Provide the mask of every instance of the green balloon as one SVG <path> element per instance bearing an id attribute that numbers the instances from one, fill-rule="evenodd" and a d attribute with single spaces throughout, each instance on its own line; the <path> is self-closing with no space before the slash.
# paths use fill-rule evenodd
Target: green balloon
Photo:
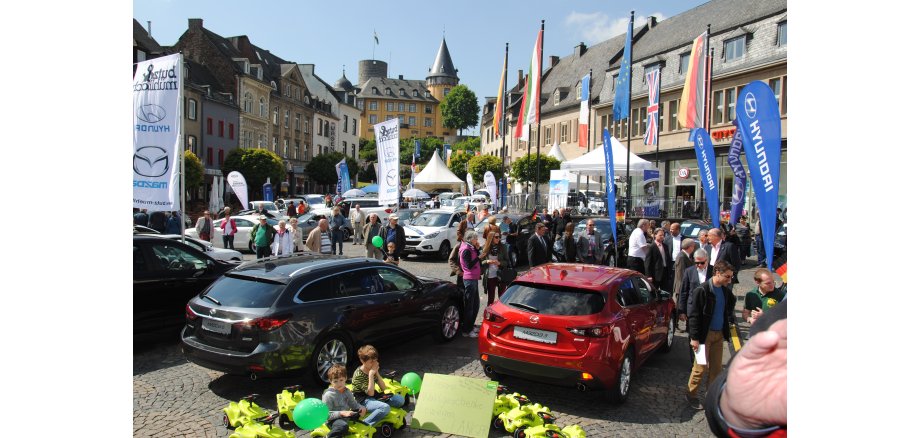
<path id="1" fill-rule="evenodd" d="M 298 427 L 304 430 L 311 430 L 319 427 L 327 421 L 329 413 L 328 407 L 319 399 L 313 398 L 309 398 L 301 401 L 296 405 L 293 411 L 293 421 Z"/>
<path id="2" fill-rule="evenodd" d="M 417 395 L 420 390 L 422 382 L 422 378 L 417 374 L 413 372 L 409 372 L 404 375 L 401 380 L 401 384 L 409 389 L 413 395 Z"/>
<path id="3" fill-rule="evenodd" d="M 372 244 L 376 247 L 378 248 L 382 248 L 384 241 L 382 237 L 378 236 L 374 236 L 372 240 Z"/>

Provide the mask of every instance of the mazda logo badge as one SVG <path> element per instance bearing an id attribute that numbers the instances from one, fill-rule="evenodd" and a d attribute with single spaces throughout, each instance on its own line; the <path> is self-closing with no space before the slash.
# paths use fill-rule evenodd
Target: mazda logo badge
<path id="1" fill-rule="evenodd" d="M 745 96 L 744 105 L 745 111 L 748 117 L 752 119 L 756 118 L 757 108 L 757 103 L 755 98 L 752 93 L 748 92 Z"/>
<path id="2" fill-rule="evenodd" d="M 529 319 L 530 322 L 534 324 L 540 323 L 539 322 L 539 317 L 537 316 L 531 316 Z"/>
<path id="3" fill-rule="evenodd" d="M 133 167 L 136 174 L 146 177 L 156 178 L 165 174 L 169 169 L 169 158 L 165 149 L 157 146 L 145 146 L 136 150 L 133 159 Z"/>
<path id="4" fill-rule="evenodd" d="M 161 106 L 154 104 L 145 104 L 138 107 L 137 112 L 137 118 L 144 122 L 151 124 L 158 123 L 166 117 L 166 110 Z"/>
<path id="5" fill-rule="evenodd" d="M 398 175 L 396 170 L 394 169 L 390 169 L 386 176 L 387 182 L 390 186 L 396 186 L 398 182 Z"/>

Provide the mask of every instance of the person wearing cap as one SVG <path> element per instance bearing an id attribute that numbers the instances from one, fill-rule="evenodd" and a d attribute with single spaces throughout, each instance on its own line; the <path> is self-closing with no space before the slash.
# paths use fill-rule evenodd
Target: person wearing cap
<path id="1" fill-rule="evenodd" d="M 391 214 L 389 217 L 389 223 L 386 227 L 382 227 L 378 235 L 384 240 L 384 248 L 387 243 L 393 241 L 396 245 L 396 254 L 402 254 L 405 247 L 405 233 L 403 227 L 398 224 L 399 217 L 395 214 Z"/>
<path id="2" fill-rule="evenodd" d="M 255 249 L 257 259 L 271 256 L 271 244 L 273 243 L 276 231 L 271 225 L 267 223 L 267 218 L 263 215 L 258 216 L 259 222 L 257 226 L 253 227 L 250 233 L 250 241 Z"/>

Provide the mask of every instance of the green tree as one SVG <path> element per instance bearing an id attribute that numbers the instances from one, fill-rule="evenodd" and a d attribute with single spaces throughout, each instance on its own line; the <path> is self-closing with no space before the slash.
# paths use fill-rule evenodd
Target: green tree
<path id="1" fill-rule="evenodd" d="M 519 182 L 534 182 L 536 178 L 537 162 L 536 154 L 532 154 L 529 158 L 525 156 L 513 162 L 510 176 Z M 550 170 L 560 170 L 561 162 L 554 157 L 540 154 L 540 183 L 548 183 L 550 176 Z"/>
<path id="2" fill-rule="evenodd" d="M 359 138 L 359 158 L 367 162 L 377 162 L 377 152 L 376 143 L 375 139 L 368 140 L 363 138 Z"/>
<path id="3" fill-rule="evenodd" d="M 274 185 L 284 181 L 286 174 L 286 170 L 281 157 L 272 152 L 265 149 L 237 148 L 228 153 L 221 168 L 225 178 L 230 172 L 238 171 L 245 177 L 249 191 L 249 198 L 253 200 L 261 197 L 253 195 L 261 193 L 261 187 L 269 177 Z"/>
<path id="4" fill-rule="evenodd" d="M 337 183 L 338 179 L 338 175 L 336 171 L 336 165 L 345 157 L 350 175 L 356 175 L 358 170 L 357 162 L 352 157 L 346 157 L 343 153 L 336 151 L 331 152 L 314 157 L 308 163 L 305 168 L 305 172 L 311 179 L 319 184 L 326 185 L 333 185 Z"/>
<path id="5" fill-rule="evenodd" d="M 184 151 L 185 169 L 185 187 L 186 193 L 191 192 L 199 188 L 203 181 L 204 168 L 199 158 L 195 154 L 188 150 Z"/>
<path id="6" fill-rule="evenodd" d="M 467 172 L 467 164 L 473 155 L 461 151 L 451 152 L 450 163 L 448 166 L 449 170 L 459 178 L 465 181 L 465 176 Z"/>
<path id="7" fill-rule="evenodd" d="M 420 157 L 416 159 L 416 163 L 427 163 L 431 158 L 433 153 L 440 148 L 442 144 L 441 140 L 435 137 L 426 137 L 428 138 L 418 139 L 420 142 Z M 400 146 L 400 163 L 404 165 L 411 165 L 412 161 L 412 156 L 415 150 L 415 138 L 401 139 Z"/>
<path id="8" fill-rule="evenodd" d="M 482 183 L 484 174 L 488 171 L 491 171 L 495 177 L 497 183 L 501 176 L 501 160 L 497 157 L 490 155 L 482 155 L 480 156 L 473 156 L 467 164 L 467 168 L 476 183 Z"/>
<path id="9" fill-rule="evenodd" d="M 451 146 L 452 151 L 463 151 L 474 156 L 476 152 L 481 152 L 481 139 L 478 137 L 469 137 L 462 140 Z"/>
<path id="10" fill-rule="evenodd" d="M 478 122 L 479 118 L 479 109 L 476 94 L 464 85 L 458 85 L 452 89 L 444 100 L 439 105 L 443 120 L 443 125 L 448 128 L 455 129 L 459 129 L 462 135 L 463 129 L 475 127 Z"/>

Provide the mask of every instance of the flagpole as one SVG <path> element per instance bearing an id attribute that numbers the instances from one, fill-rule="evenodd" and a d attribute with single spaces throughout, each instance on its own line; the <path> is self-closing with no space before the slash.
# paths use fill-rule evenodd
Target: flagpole
<path id="1" fill-rule="evenodd" d="M 661 95 L 660 91 L 661 87 L 661 75 L 660 66 L 659 66 L 657 86 L 658 90 L 657 94 L 658 106 L 658 114 L 656 122 L 657 127 L 655 140 L 656 144 L 656 169 L 659 165 L 659 151 L 660 137 L 662 121 L 663 110 L 661 102 Z"/>
<path id="2" fill-rule="evenodd" d="M 711 25 L 707 23 L 707 40 L 706 47 L 709 48 L 708 59 L 706 63 L 706 81 L 704 86 L 705 90 L 704 91 L 706 98 L 704 101 L 704 123 L 707 133 L 711 132 L 711 122 L 710 109 L 712 104 L 711 97 L 711 91 L 712 71 L 711 66 L 712 62 L 712 58 L 714 55 L 714 49 L 710 47 L 710 31 Z"/>
<path id="3" fill-rule="evenodd" d="M 631 58 L 630 63 L 627 67 L 629 69 L 627 83 L 628 90 L 627 95 L 627 163 L 626 170 L 627 192 L 627 212 L 631 211 L 631 179 L 630 166 L 631 144 L 631 73 Z M 630 31 L 633 28 L 634 11 L 631 11 L 630 20 Z M 631 38 L 630 41 L 627 41 L 630 47 L 630 55 L 632 48 L 633 42 Z M 633 34 L 629 31 L 628 35 Z M 624 74 L 621 70 L 620 75 Z"/>
<path id="4" fill-rule="evenodd" d="M 535 204 L 535 207 L 538 206 L 539 198 L 540 170 L 540 154 L 541 122 L 539 117 L 541 101 L 542 71 L 537 71 L 536 74 L 539 78 L 535 92 L 535 108 L 537 115 L 537 134 L 536 157 L 536 183 L 534 200 Z M 540 65 L 540 70 L 542 70 L 543 42 L 545 36 L 544 31 L 544 26 L 545 20 L 541 20 L 540 45 L 539 56 L 538 61 Z"/>
<path id="5" fill-rule="evenodd" d="M 178 105 L 179 119 L 179 133 L 181 153 L 180 154 L 180 224 L 181 230 L 180 234 L 182 243 L 185 244 L 185 172 L 185 146 L 186 144 L 184 130 L 184 98 L 180 98 L 180 104 Z M 180 75 L 179 80 L 182 85 L 179 90 L 180 96 L 184 95 L 184 75 Z M 184 72 L 184 56 L 180 50 L 179 57 L 179 64 Z"/>
<path id="6" fill-rule="evenodd" d="M 502 190 L 500 192 L 500 207 L 505 207 L 507 187 L 507 178 L 505 170 L 506 150 L 506 133 L 507 129 L 505 125 L 507 117 L 506 118 L 507 110 L 507 71 L 508 59 L 509 43 L 506 41 L 504 68 L 502 83 L 503 87 L 502 92 L 502 110 L 500 126 L 502 139 L 501 166 L 501 178 Z"/>

